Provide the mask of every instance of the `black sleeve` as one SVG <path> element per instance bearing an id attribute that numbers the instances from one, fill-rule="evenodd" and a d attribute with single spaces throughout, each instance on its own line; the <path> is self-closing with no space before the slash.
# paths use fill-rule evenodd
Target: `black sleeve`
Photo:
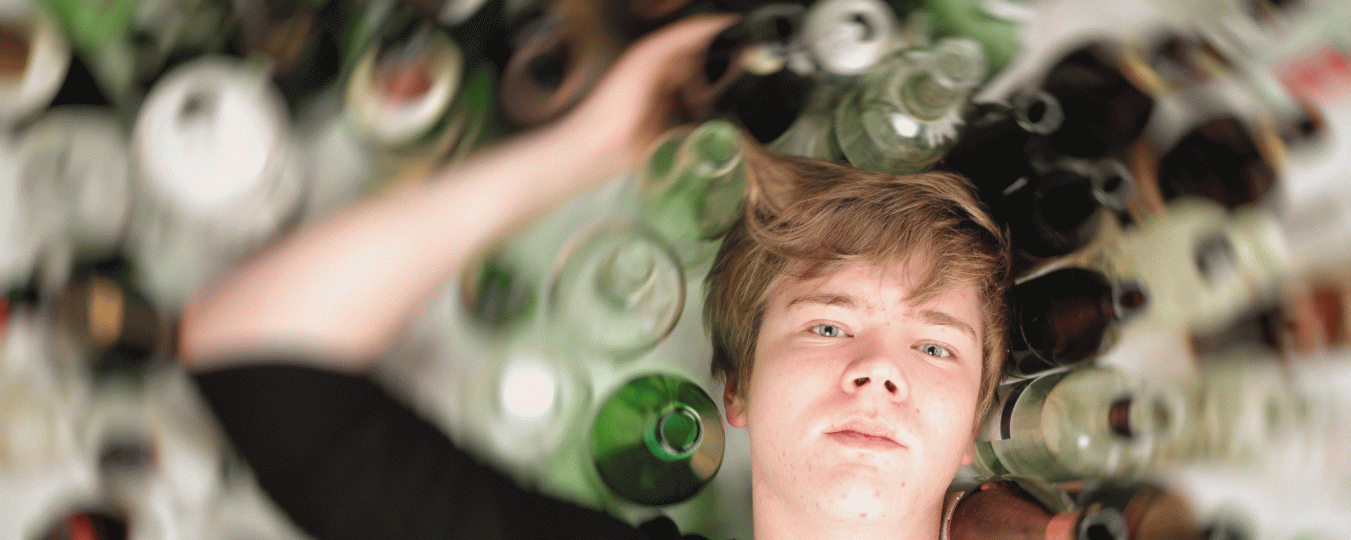
<path id="1" fill-rule="evenodd" d="M 483 465 L 455 446 L 441 431 L 367 379 L 301 367 L 279 366 L 239 367 L 198 374 L 195 379 L 228 436 L 255 473 L 262 488 L 306 532 L 319 540 L 342 539 L 448 540 L 453 539 L 647 539 L 650 526 L 640 530 L 606 514 L 520 489 L 506 476 Z"/>

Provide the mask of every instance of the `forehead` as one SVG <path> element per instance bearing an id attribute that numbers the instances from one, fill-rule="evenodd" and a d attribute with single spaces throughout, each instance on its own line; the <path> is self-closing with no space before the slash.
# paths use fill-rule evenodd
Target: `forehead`
<path id="1" fill-rule="evenodd" d="M 899 260 L 886 263 L 859 261 L 847 262 L 827 273 L 809 278 L 788 276 L 771 292 L 766 307 L 768 311 L 781 313 L 805 305 L 835 305 L 863 311 L 873 311 L 897 306 L 914 310 L 935 311 L 967 323 L 980 335 L 983 331 L 977 287 L 973 284 L 952 282 L 926 298 L 915 298 L 914 293 L 923 283 L 931 266 L 924 256 L 916 256 L 904 261 Z"/>

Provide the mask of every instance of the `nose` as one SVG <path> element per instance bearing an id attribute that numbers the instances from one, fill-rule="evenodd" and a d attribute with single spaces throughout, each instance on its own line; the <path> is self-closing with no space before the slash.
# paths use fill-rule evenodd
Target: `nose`
<path id="1" fill-rule="evenodd" d="M 841 387 L 846 394 L 857 394 L 866 393 L 882 396 L 891 401 L 901 401 L 908 397 L 908 382 L 898 362 L 898 357 L 886 353 L 886 347 L 871 347 L 865 354 L 861 355 L 847 366 L 841 377 Z"/>

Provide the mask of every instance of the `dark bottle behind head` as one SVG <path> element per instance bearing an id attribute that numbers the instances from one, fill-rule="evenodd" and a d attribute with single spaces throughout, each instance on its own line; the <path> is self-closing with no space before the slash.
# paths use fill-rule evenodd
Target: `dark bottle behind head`
<path id="1" fill-rule="evenodd" d="M 1103 214 L 1107 212 L 1124 212 L 1130 196 L 1134 191 L 1134 178 L 1120 161 L 1113 159 L 1093 161 L 1069 158 L 1063 158 L 1047 163 L 1032 163 L 1022 182 L 1005 189 L 1001 198 L 990 203 L 995 210 L 1009 225 L 1012 245 L 1026 254 L 1043 259 L 1067 254 L 1087 244 L 1099 232 Z"/>
<path id="2" fill-rule="evenodd" d="M 1063 365 L 1073 364 L 1090 359 L 1102 351 L 1114 325 L 1129 318 L 1144 308 L 1148 300 L 1146 291 L 1138 284 L 1131 282 L 1111 283 L 1098 271 L 1080 268 L 1065 268 L 1050 272 L 1015 285 L 1012 292 L 1015 317 L 1011 366 L 1016 373 L 1030 374 Z"/>
<path id="3" fill-rule="evenodd" d="M 516 15 L 512 40 L 510 57 L 506 61 L 501 80 L 500 100 L 503 111 L 509 120 L 520 126 L 539 125 L 556 119 L 577 104 L 596 84 L 623 49 L 626 41 L 618 31 L 617 14 L 608 3 L 583 0 L 551 0 L 530 13 Z"/>
<path id="4" fill-rule="evenodd" d="M 1058 100 L 1045 91 L 1019 92 L 1009 99 L 1009 104 L 993 103 L 976 104 L 956 145 L 945 154 L 941 165 L 943 169 L 959 173 L 971 179 L 979 189 L 982 200 L 992 205 L 1004 196 L 1004 192 L 1029 172 L 1030 157 L 1040 152 L 1045 143 L 1044 138 L 1058 130 L 1064 119 Z"/>
<path id="5" fill-rule="evenodd" d="M 1153 99 L 1136 87 L 1121 71 L 1116 48 L 1104 42 L 1094 42 L 1069 52 L 1051 67 L 1042 82 L 1042 89 L 1058 100 L 1064 113 L 1064 121 L 1060 128 L 1049 137 L 1050 145 L 1056 152 L 1075 157 L 1104 157 L 1118 154 L 1133 142 L 1143 130 L 1154 107 Z"/>
<path id="6" fill-rule="evenodd" d="M 1117 509 L 1100 505 L 1093 507 L 1051 512 L 1039 503 L 1012 481 L 997 481 L 984 483 L 977 489 L 964 495 L 956 504 L 946 525 L 946 538 L 950 540 L 1128 540 L 1127 524 Z"/>
<path id="7" fill-rule="evenodd" d="M 1185 195 L 1203 196 L 1219 202 L 1231 209 L 1258 201 L 1266 195 L 1276 182 L 1276 172 L 1263 158 L 1250 132 L 1243 122 L 1231 116 L 1225 116 L 1204 121 L 1194 128 L 1168 151 L 1160 161 L 1157 180 L 1161 194 L 1166 200 Z"/>
<path id="8" fill-rule="evenodd" d="M 804 10 L 799 4 L 773 3 L 756 8 L 737 23 L 717 35 L 707 50 L 701 77 L 689 82 L 682 92 L 681 101 L 686 116 L 695 121 L 701 121 L 717 116 L 726 116 L 738 122 L 761 143 L 773 141 L 786 131 L 806 107 L 812 84 L 809 79 L 788 69 L 787 60 L 790 47 L 801 27 Z"/>

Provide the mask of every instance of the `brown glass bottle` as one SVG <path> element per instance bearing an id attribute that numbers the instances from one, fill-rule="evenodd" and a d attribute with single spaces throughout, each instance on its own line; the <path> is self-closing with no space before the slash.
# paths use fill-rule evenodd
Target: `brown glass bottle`
<path id="1" fill-rule="evenodd" d="M 946 539 L 954 540 L 1124 540 L 1128 538 L 1126 524 L 1118 510 L 1102 505 L 1053 513 L 1037 502 L 1011 481 L 996 481 L 983 484 L 978 489 L 963 496 L 957 503 L 946 526 Z"/>

